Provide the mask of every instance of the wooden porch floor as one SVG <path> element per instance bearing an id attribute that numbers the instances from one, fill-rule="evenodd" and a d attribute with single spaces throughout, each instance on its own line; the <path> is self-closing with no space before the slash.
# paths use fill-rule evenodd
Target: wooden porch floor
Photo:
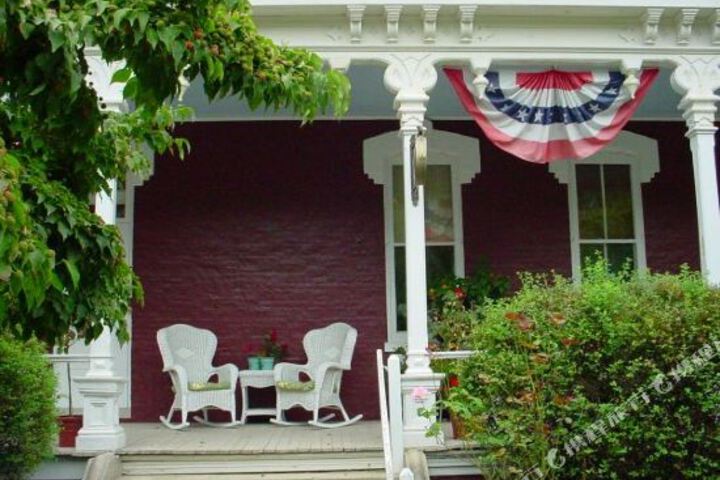
<path id="1" fill-rule="evenodd" d="M 382 451 L 382 441 L 380 421 L 362 421 L 348 427 L 332 429 L 324 429 L 308 426 L 281 426 L 265 423 L 253 423 L 230 428 L 216 428 L 193 424 L 190 428 L 180 431 L 171 430 L 158 423 L 123 423 L 127 438 L 127 445 L 119 453 L 126 455 L 183 454 L 229 454 L 292 453 Z"/>

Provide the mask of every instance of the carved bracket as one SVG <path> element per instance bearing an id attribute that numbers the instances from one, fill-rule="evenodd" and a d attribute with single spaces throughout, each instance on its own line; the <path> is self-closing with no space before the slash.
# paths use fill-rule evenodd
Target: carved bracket
<path id="1" fill-rule="evenodd" d="M 364 12 L 367 6 L 363 5 L 351 4 L 347 6 L 347 16 L 350 23 L 350 39 L 351 43 L 360 43 L 362 36 L 362 23 Z"/>
<path id="2" fill-rule="evenodd" d="M 474 20 L 477 9 L 477 5 L 460 5 L 459 8 L 458 13 L 460 24 L 460 43 L 469 43 L 472 41 L 474 30 Z"/>
<path id="3" fill-rule="evenodd" d="M 423 41 L 426 43 L 433 43 L 435 42 L 437 27 L 437 21 L 438 13 L 440 9 L 440 5 L 423 5 L 422 9 L 423 21 Z"/>
<path id="4" fill-rule="evenodd" d="M 402 5 L 386 5 L 385 8 L 386 19 L 387 37 L 386 39 L 388 43 L 397 43 L 399 34 L 399 21 L 402 10 Z"/>
<path id="5" fill-rule="evenodd" d="M 644 29 L 644 42 L 649 45 L 654 45 L 657 41 L 659 30 L 659 24 L 664 11 L 664 8 L 648 8 L 642 17 L 642 21 Z"/>
<path id="6" fill-rule="evenodd" d="M 684 8 L 678 13 L 676 20 L 677 24 L 677 45 L 689 45 L 696 17 L 700 9 Z"/>

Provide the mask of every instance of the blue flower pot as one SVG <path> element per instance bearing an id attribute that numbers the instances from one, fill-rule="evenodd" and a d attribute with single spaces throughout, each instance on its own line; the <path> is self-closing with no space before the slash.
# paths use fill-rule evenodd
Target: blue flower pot
<path id="1" fill-rule="evenodd" d="M 249 356 L 248 359 L 248 366 L 250 370 L 261 370 L 261 361 L 260 357 L 254 356 Z"/>
<path id="2" fill-rule="evenodd" d="M 261 364 L 261 369 L 264 370 L 273 370 L 275 358 L 273 357 L 259 357 L 259 360 Z"/>

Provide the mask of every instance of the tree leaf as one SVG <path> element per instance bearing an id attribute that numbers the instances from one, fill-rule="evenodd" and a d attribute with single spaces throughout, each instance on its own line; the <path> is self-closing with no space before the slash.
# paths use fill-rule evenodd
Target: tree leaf
<path id="1" fill-rule="evenodd" d="M 62 47 L 65 42 L 65 35 L 58 29 L 54 29 L 49 31 L 48 35 L 51 45 L 51 52 L 55 52 L 61 47 Z"/>
<path id="2" fill-rule="evenodd" d="M 130 68 L 127 67 L 116 71 L 112 76 L 111 83 L 123 83 L 127 82 L 130 78 L 133 72 Z"/>
<path id="3" fill-rule="evenodd" d="M 137 93 L 138 83 L 137 77 L 133 77 L 128 80 L 123 90 L 123 95 L 125 99 L 134 99 Z"/>
<path id="4" fill-rule="evenodd" d="M 64 259 L 63 262 L 71 278 L 74 287 L 77 288 L 79 284 L 80 278 L 80 273 L 77 268 L 74 261 L 70 259 Z"/>

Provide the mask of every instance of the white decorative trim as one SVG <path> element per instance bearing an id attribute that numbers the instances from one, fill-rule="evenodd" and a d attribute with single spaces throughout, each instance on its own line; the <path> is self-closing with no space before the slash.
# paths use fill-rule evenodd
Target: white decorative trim
<path id="1" fill-rule="evenodd" d="M 711 43 L 714 45 L 720 45 L 720 8 L 717 8 L 711 18 L 711 27 L 712 31 L 711 38 Z"/>
<path id="2" fill-rule="evenodd" d="M 678 65 L 671 77 L 671 83 L 674 89 L 683 96 L 678 108 L 683 110 L 683 116 L 689 129 L 687 134 L 688 138 L 699 133 L 714 133 L 716 129 L 715 122 L 716 103 L 720 98 L 714 92 L 720 88 L 720 55 L 716 56 L 695 56 L 680 57 L 677 61 Z"/>
<path id="3" fill-rule="evenodd" d="M 696 17 L 700 10 L 696 8 L 682 8 L 676 17 L 677 29 L 677 45 L 689 45 L 692 34 L 694 24 Z"/>
<path id="4" fill-rule="evenodd" d="M 401 142 L 397 132 L 389 132 L 365 140 L 363 144 L 363 165 L 365 174 L 376 184 L 383 185 L 384 195 L 384 207 L 386 274 L 386 303 L 388 338 L 386 349 L 392 349 L 405 344 L 405 333 L 395 331 L 396 316 L 394 238 L 394 221 L 392 179 L 392 167 L 402 165 Z M 453 201 L 455 265 L 455 273 L 459 276 L 465 275 L 464 262 L 464 247 L 462 217 L 462 185 L 469 183 L 481 170 L 479 142 L 476 138 L 464 136 L 459 134 L 429 128 L 426 133 L 428 138 L 428 165 L 451 165 L 451 172 Z"/>
<path id="5" fill-rule="evenodd" d="M 688 128 L 686 135 L 689 139 L 693 162 L 693 170 L 698 221 L 701 269 L 708 282 L 713 285 L 720 286 L 720 240 L 717 235 L 720 230 L 720 208 L 718 204 L 718 193 L 716 159 L 716 143 L 715 138 L 717 129 L 715 125 L 718 97 L 714 92 L 720 88 L 720 55 L 715 56 L 683 57 L 677 60 L 678 65 L 671 78 L 673 89 L 684 95 L 679 105 Z"/>
<path id="6" fill-rule="evenodd" d="M 575 177 L 575 164 L 622 164 L 630 165 L 631 184 L 636 253 L 636 266 L 641 271 L 647 268 L 644 229 L 644 220 L 641 185 L 650 182 L 660 168 L 657 140 L 630 132 L 622 131 L 613 142 L 596 154 L 586 159 L 574 161 L 567 160 L 550 163 L 548 168 L 560 183 L 568 185 L 568 197 L 572 267 L 573 277 L 577 280 L 581 278 L 582 262 L 580 255 L 580 241 L 576 182 Z"/>
<path id="7" fill-rule="evenodd" d="M 387 35 L 386 39 L 387 43 L 397 43 L 399 34 L 399 23 L 400 17 L 403 7 L 402 5 L 385 5 L 386 25 Z"/>
<path id="8" fill-rule="evenodd" d="M 644 30 L 644 42 L 649 45 L 654 45 L 657 41 L 659 30 L 659 24 L 664 11 L 664 8 L 648 8 L 643 15 L 642 19 Z"/>
<path id="9" fill-rule="evenodd" d="M 423 5 L 422 9 L 423 21 L 423 41 L 426 43 L 434 43 L 435 41 L 437 26 L 437 21 L 438 13 L 440 9 L 440 5 Z"/>
<path id="10" fill-rule="evenodd" d="M 474 31 L 474 20 L 477 9 L 477 5 L 460 5 L 458 8 L 458 14 L 460 25 L 460 43 L 471 43 Z"/>
<path id="11" fill-rule="evenodd" d="M 350 25 L 350 39 L 351 43 L 360 43 L 362 38 L 362 23 L 364 12 L 367 6 L 360 4 L 349 4 L 347 7 L 347 14 Z"/>
<path id="12" fill-rule="evenodd" d="M 88 72 L 87 76 L 88 84 L 96 91 L 101 109 L 106 110 L 124 111 L 128 108 L 123 95 L 124 84 L 120 83 L 112 83 L 112 77 L 115 72 L 123 68 L 124 64 L 120 62 L 116 62 L 109 64 L 102 59 L 99 51 L 92 49 L 86 49 L 86 59 L 88 66 Z"/>

